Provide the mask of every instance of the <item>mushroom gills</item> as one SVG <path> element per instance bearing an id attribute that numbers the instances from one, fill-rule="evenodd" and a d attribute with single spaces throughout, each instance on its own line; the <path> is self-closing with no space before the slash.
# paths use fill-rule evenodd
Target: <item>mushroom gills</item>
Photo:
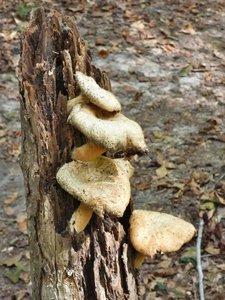
<path id="1" fill-rule="evenodd" d="M 134 262 L 134 266 L 136 269 L 140 268 L 140 267 L 142 264 L 145 258 L 145 255 L 137 251 L 136 250 Z"/>
<path id="2" fill-rule="evenodd" d="M 98 157 L 102 154 L 107 151 L 107 149 L 99 145 L 97 145 L 93 143 L 87 143 L 79 147 L 72 151 L 72 152 L 71 156 L 73 160 L 77 160 L 88 161 L 92 160 Z"/>
<path id="3" fill-rule="evenodd" d="M 77 233 L 83 232 L 82 231 L 85 229 L 89 222 L 92 216 L 93 212 L 93 210 L 86 205 L 82 203 L 81 203 L 77 209 L 73 214 L 69 223 L 71 232 L 74 232 L 74 228 Z"/>

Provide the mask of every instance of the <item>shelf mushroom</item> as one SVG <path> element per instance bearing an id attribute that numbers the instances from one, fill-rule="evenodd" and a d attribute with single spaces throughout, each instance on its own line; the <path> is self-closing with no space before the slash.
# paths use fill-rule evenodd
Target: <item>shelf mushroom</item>
<path id="1" fill-rule="evenodd" d="M 122 217 L 130 199 L 130 184 L 129 180 L 133 173 L 133 168 L 128 161 L 121 159 L 112 159 L 102 156 L 94 160 L 88 161 L 81 161 L 79 160 L 70 162 L 62 166 L 57 173 L 56 177 L 58 182 L 62 188 L 81 202 L 81 204 L 75 212 L 70 221 L 70 226 L 71 230 L 75 229 L 77 233 L 81 232 L 87 225 L 92 215 L 93 211 L 102 218 L 105 212 L 117 217 Z"/>
<path id="2" fill-rule="evenodd" d="M 93 105 L 82 103 L 77 103 L 73 108 L 68 118 L 68 122 L 77 129 L 81 132 L 93 143 L 103 147 L 108 150 L 114 153 L 138 153 L 140 154 L 147 153 L 147 147 L 144 140 L 144 136 L 141 127 L 135 122 L 127 118 L 120 113 L 115 114 L 111 114 L 104 111 Z"/>
<path id="3" fill-rule="evenodd" d="M 147 149 L 141 127 L 134 121 L 130 120 L 120 113 L 121 105 L 115 96 L 110 92 L 100 87 L 92 77 L 86 75 L 78 71 L 75 74 L 75 79 L 81 91 L 81 95 L 68 101 L 67 106 L 67 111 L 69 115 L 68 122 L 79 130 L 89 139 L 90 143 L 88 143 L 82 148 L 73 150 L 72 159 L 81 159 L 90 160 L 100 155 L 108 150 L 113 152 L 138 153 L 145 153 Z M 88 155 L 92 153 L 90 157 Z"/>
<path id="4" fill-rule="evenodd" d="M 98 107 L 106 111 L 111 112 L 117 112 L 121 111 L 121 106 L 118 100 L 117 99 L 111 92 L 104 89 L 100 87 L 92 77 L 86 75 L 81 72 L 77 71 L 75 74 L 75 78 L 79 87 L 81 91 L 81 94 L 83 99 L 87 99 L 92 103 Z"/>
<path id="5" fill-rule="evenodd" d="M 153 211 L 139 210 L 134 210 L 130 218 L 130 239 L 133 246 L 137 252 L 136 257 L 134 263 L 135 268 L 139 268 L 143 261 L 146 256 L 153 257 L 158 251 L 165 252 L 171 252 L 176 251 L 180 249 L 182 245 L 190 241 L 196 232 L 195 228 L 192 224 L 174 216 L 167 214 Z"/>

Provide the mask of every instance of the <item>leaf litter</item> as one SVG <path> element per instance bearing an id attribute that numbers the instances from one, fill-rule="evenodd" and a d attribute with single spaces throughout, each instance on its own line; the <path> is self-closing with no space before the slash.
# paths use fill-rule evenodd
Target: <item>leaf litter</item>
<path id="1" fill-rule="evenodd" d="M 124 113 L 139 122 L 144 129 L 149 148 L 149 156 L 132 161 L 136 168 L 136 176 L 132 180 L 132 193 L 135 207 L 168 212 L 190 221 L 197 227 L 200 216 L 204 218 L 205 224 L 202 249 L 204 281 L 206 294 L 206 300 L 223 299 L 224 291 L 225 218 L 224 205 L 225 201 L 224 130 L 224 46 L 222 33 L 224 7 L 220 1 L 202 1 L 194 3 L 185 1 L 171 2 L 162 1 L 142 2 L 138 6 L 136 1 L 132 0 L 101 5 L 101 1 L 81 3 L 65 1 L 63 6 L 56 1 L 46 1 L 45 5 L 77 18 L 79 27 L 83 33 L 83 37 L 90 43 L 94 63 L 107 71 L 112 82 L 113 90 L 123 102 Z M 6 176 L 12 187 L 3 184 L 3 192 L 7 192 L 7 196 L 2 197 L 3 207 L 0 217 L 8 222 L 2 222 L 0 229 L 3 235 L 0 261 L 13 265 L 2 264 L 0 271 L 4 275 L 0 281 L 0 287 L 4 287 L 4 293 L 16 299 L 30 299 L 28 269 L 24 265 L 30 256 L 22 257 L 21 253 L 27 249 L 26 229 L 25 203 L 22 187 L 17 185 L 21 173 L 17 172 L 14 181 L 8 171 Z M 198 299 L 198 289 L 196 268 L 195 239 L 177 253 L 172 253 L 168 255 L 160 254 L 152 260 L 147 260 L 140 271 L 141 283 L 141 298 L 146 299 Z M 1 46 L 0 80 L 1 104 L 5 104 L 9 98 L 16 104 L 18 92 L 14 71 L 19 51 L 19 35 L 26 25 L 30 8 L 45 2 L 27 1 L 17 8 L 12 1 L 0 3 L 1 13 L 1 31 L 0 36 Z M 20 150 L 20 136 L 14 133 L 20 130 L 18 120 L 18 107 L 7 111 L 1 108 L 0 125 L 1 159 L 14 166 L 18 165 Z M 1 167 L 5 171 L 5 163 Z"/>

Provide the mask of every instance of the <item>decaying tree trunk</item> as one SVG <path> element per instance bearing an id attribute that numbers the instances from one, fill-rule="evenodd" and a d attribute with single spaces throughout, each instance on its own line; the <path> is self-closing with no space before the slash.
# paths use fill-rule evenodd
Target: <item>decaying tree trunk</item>
<path id="1" fill-rule="evenodd" d="M 66 109 L 67 100 L 79 94 L 79 90 L 75 83 L 73 75 L 76 69 L 94 77 L 98 84 L 107 89 L 111 89 L 109 80 L 105 74 L 91 64 L 90 55 L 85 42 L 80 37 L 74 21 L 70 17 L 65 17 L 55 11 L 47 13 L 41 7 L 33 12 L 29 25 L 23 37 L 20 63 L 19 76 L 21 99 L 21 113 L 23 140 L 21 163 L 24 175 L 27 201 L 28 225 L 31 255 L 31 274 L 33 286 L 33 299 L 82 300 L 127 299 L 138 300 L 135 273 L 131 263 L 132 254 L 128 242 L 128 226 L 129 210 L 121 220 L 107 216 L 102 220 L 96 216 L 92 217 L 91 223 L 83 233 L 73 236 L 66 230 L 68 221 L 79 203 L 60 188 L 55 179 L 58 168 L 70 160 L 70 151 L 73 146 L 81 144 L 83 137 L 68 125 Z"/>

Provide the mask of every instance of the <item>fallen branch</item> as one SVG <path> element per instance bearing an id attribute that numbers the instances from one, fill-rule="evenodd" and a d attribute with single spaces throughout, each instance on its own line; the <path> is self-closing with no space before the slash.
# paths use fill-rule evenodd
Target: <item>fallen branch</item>
<path id="1" fill-rule="evenodd" d="M 204 223 L 203 219 L 200 219 L 198 231 L 197 242 L 196 248 L 197 254 L 197 266 L 198 276 L 199 290 L 200 300 L 204 300 L 205 299 L 204 294 L 203 278 L 203 274 L 201 260 L 201 247 L 202 235 L 203 231 Z"/>

